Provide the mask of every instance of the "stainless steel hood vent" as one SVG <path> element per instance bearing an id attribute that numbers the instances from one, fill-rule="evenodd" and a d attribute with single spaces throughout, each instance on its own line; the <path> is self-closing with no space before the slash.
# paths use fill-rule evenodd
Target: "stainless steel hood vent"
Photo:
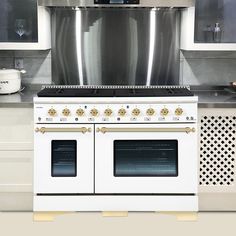
<path id="1" fill-rule="evenodd" d="M 106 7 L 187 7 L 194 6 L 195 0 L 38 0 L 38 4 L 41 6 L 56 7 Z"/>

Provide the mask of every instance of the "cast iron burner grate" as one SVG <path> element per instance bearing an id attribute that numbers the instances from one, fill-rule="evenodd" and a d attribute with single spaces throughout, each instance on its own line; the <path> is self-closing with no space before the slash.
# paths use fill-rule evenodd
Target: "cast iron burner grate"
<path id="1" fill-rule="evenodd" d="M 190 91 L 188 87 L 180 86 L 152 86 L 148 87 L 144 86 L 104 86 L 98 87 L 100 86 L 49 86 L 44 88 L 38 93 L 38 97 L 173 97 L 194 96 L 194 94 Z"/>

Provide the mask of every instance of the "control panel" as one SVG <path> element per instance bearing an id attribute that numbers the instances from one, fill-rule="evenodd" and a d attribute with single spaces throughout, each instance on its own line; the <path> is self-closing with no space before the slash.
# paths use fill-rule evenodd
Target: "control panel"
<path id="1" fill-rule="evenodd" d="M 197 122 L 197 104 L 193 103 L 187 103 L 185 104 L 110 104 L 112 105 L 106 104 L 72 104 L 68 105 L 64 104 L 35 104 L 35 122 L 38 123 L 162 123 Z"/>

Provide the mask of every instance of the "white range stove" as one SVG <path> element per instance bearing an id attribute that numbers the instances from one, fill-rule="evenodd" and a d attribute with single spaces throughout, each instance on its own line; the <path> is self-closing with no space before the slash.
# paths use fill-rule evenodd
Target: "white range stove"
<path id="1" fill-rule="evenodd" d="M 34 186 L 34 211 L 198 211 L 197 134 L 197 99 L 187 87 L 131 86 L 82 86 L 48 86 L 41 90 L 34 99 L 35 131 Z"/>

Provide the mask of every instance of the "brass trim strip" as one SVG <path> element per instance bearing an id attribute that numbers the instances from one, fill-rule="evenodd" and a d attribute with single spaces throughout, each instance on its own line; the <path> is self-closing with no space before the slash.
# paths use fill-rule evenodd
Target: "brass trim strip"
<path id="1" fill-rule="evenodd" d="M 101 127 L 103 128 L 98 128 L 97 127 L 96 132 L 100 132 L 104 134 L 110 132 L 184 132 L 188 134 L 192 132 L 192 133 L 196 132 L 196 129 L 194 128 L 189 127 L 183 128 L 111 128 Z"/>
<path id="2" fill-rule="evenodd" d="M 84 127 L 78 128 L 48 128 L 42 127 L 40 128 L 36 128 L 35 131 L 37 133 L 39 132 L 43 134 L 45 133 L 52 132 L 80 132 L 84 134 L 88 132 L 92 132 L 92 130 L 93 129 Z"/>

